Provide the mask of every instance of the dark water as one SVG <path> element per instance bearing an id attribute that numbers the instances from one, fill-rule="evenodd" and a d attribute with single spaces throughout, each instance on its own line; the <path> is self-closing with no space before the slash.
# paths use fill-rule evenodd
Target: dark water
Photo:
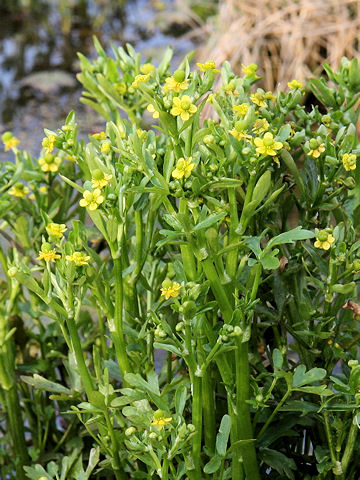
<path id="1" fill-rule="evenodd" d="M 43 128 L 55 129 L 61 126 L 67 114 L 71 109 L 75 109 L 82 136 L 103 127 L 104 121 L 89 108 L 79 102 L 81 87 L 74 79 L 78 68 L 77 51 L 91 57 L 95 57 L 92 36 L 96 35 L 110 54 L 110 42 L 118 46 L 130 43 L 146 57 L 151 56 L 156 60 L 169 44 L 173 45 L 178 58 L 195 47 L 190 42 L 174 35 L 182 31 L 183 26 L 176 23 L 176 14 L 174 1 L 116 0 L 18 0 L 22 5 L 21 9 L 15 7 L 16 0 L 0 0 L 0 133 L 10 129 L 21 141 L 20 147 L 29 151 L 35 155 L 39 153 L 43 136 Z M 46 92 L 32 75 L 41 72 L 46 79 L 46 72 L 58 71 L 67 81 L 62 88 L 62 82 L 53 81 L 51 90 Z M 12 152 L 5 153 L 0 144 L 0 160 L 12 158 Z M 26 4 L 31 4 L 31 8 L 24 8 Z"/>

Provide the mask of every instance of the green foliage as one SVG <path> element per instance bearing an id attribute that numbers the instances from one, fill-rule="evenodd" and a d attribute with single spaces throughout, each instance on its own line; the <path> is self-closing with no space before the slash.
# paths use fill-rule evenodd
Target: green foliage
<path id="1" fill-rule="evenodd" d="M 103 132 L 92 133 L 87 140 L 78 138 L 75 112 L 71 112 L 59 131 L 46 130 L 41 153 L 37 159 L 19 148 L 18 140 L 8 131 L 2 136 L 4 147 L 14 153 L 15 161 L 3 164 L 0 174 L 1 264 L 4 278 L 0 284 L 0 380 L 1 422 L 6 421 L 7 432 L 0 440 L 0 470 L 4 479 L 14 474 L 20 479 L 100 479 L 225 480 L 358 478 L 360 470 L 355 460 L 360 448 L 358 436 L 360 367 L 357 363 L 359 307 L 360 233 L 359 146 L 356 130 L 359 111 L 360 72 L 357 61 L 343 59 L 337 73 L 324 66 L 331 83 L 324 78 L 311 80 L 309 87 L 319 102 L 315 107 L 306 105 L 305 89 L 293 82 L 289 91 L 274 94 L 256 89 L 257 71 L 249 65 L 246 75 L 237 77 L 226 62 L 219 73 L 211 61 L 192 70 L 189 54 L 173 74 L 169 71 L 172 52 L 170 48 L 157 68 L 131 48 L 114 48 L 111 59 L 96 39 L 97 57 L 93 62 L 80 55 L 83 102 L 93 107 L 107 122 Z"/>

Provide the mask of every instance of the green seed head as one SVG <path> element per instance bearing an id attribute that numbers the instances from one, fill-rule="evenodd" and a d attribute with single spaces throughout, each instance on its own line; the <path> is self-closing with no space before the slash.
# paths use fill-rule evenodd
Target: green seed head
<path id="1" fill-rule="evenodd" d="M 174 80 L 179 83 L 183 82 L 185 78 L 185 72 L 182 70 L 176 70 L 173 75 Z"/>

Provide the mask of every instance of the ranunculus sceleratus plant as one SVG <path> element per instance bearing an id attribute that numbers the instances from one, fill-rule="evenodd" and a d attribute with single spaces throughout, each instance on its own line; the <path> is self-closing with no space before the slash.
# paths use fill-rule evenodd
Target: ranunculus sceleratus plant
<path id="1" fill-rule="evenodd" d="M 244 66 L 242 77 L 235 76 L 228 63 L 218 66 L 211 61 L 190 68 L 188 56 L 175 71 L 170 72 L 171 49 L 158 66 L 145 61 L 131 48 L 113 48 L 114 58 L 110 58 L 96 41 L 98 58 L 92 62 L 80 55 L 82 72 L 78 76 L 84 87 L 83 100 L 107 120 L 103 131 L 90 134 L 88 142 L 78 139 L 74 112 L 70 113 L 64 125 L 56 132 L 47 130 L 38 159 L 21 150 L 17 138 L 8 132 L 3 135 L 4 148 L 15 152 L 15 162 L 4 163 L 0 179 L 3 246 L 0 257 L 6 279 L 1 288 L 0 368 L 1 400 L 9 415 L 4 458 L 18 471 L 17 478 L 26 478 L 189 479 L 351 479 L 360 476 L 356 455 L 360 448 L 358 434 L 360 367 L 357 362 L 359 306 L 357 302 L 360 265 L 360 206 L 359 143 L 356 131 L 360 85 L 358 61 L 343 59 L 337 73 L 324 66 L 332 86 L 324 79 L 311 80 L 312 101 L 298 80 L 291 81 L 284 92 L 266 92 L 253 86 L 259 78 L 256 65 Z"/>

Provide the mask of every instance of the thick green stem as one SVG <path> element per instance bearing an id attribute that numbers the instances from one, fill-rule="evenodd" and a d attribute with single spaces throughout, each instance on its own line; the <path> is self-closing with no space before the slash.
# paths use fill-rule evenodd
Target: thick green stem
<path id="1" fill-rule="evenodd" d="M 352 422 L 348 436 L 346 445 L 341 461 L 342 472 L 344 480 L 345 480 L 346 476 L 347 469 L 349 465 L 349 463 L 352 457 L 358 432 L 358 426 Z"/>
<path id="2" fill-rule="evenodd" d="M 115 259 L 113 255 L 114 269 L 115 295 L 115 304 L 114 323 L 112 331 L 116 354 L 124 385 L 125 383 L 124 379 L 126 374 L 130 372 L 130 367 L 126 349 L 126 345 L 123 330 L 123 289 L 122 268 L 121 257 L 117 256 Z"/>
<path id="3" fill-rule="evenodd" d="M 4 390 L 4 394 L 6 402 L 6 406 L 8 418 L 8 431 L 10 432 L 16 468 L 16 478 L 20 480 L 25 480 L 25 473 L 23 467 L 29 463 L 28 450 L 25 440 L 23 421 L 17 388 L 15 383 L 9 390 Z"/>
<path id="4" fill-rule="evenodd" d="M 180 247 L 184 268 L 185 273 L 189 281 L 195 281 L 196 277 L 196 266 L 194 254 L 190 244 L 182 245 Z M 186 215 L 188 214 L 187 199 L 183 197 L 180 199 L 179 206 L 179 212 Z M 190 240 L 187 236 L 188 242 Z"/>
<path id="5" fill-rule="evenodd" d="M 80 340 L 78 332 L 73 315 L 73 312 L 70 312 L 67 318 L 67 324 L 70 335 L 72 345 L 76 360 L 77 367 L 80 374 L 88 399 L 94 388 L 91 377 L 88 369 L 86 365 Z"/>
<path id="6" fill-rule="evenodd" d="M 235 356 L 236 360 L 236 402 L 237 434 L 238 440 L 248 440 L 253 438 L 250 411 L 250 407 L 248 403 L 250 391 L 249 389 L 250 375 L 248 355 L 248 342 L 243 342 L 236 336 L 236 352 Z M 242 466 L 238 459 L 242 456 L 244 469 L 246 474 L 246 478 L 250 480 L 260 480 L 254 442 L 237 446 L 238 456 L 236 453 L 233 463 L 233 480 L 241 478 L 239 470 Z"/>
<path id="7" fill-rule="evenodd" d="M 229 246 L 236 241 L 238 237 L 236 233 L 236 229 L 238 224 L 238 215 L 236 201 L 235 188 L 229 188 L 228 193 L 230 208 L 230 223 L 229 242 Z M 238 264 L 238 246 L 229 251 L 226 261 L 226 271 L 230 278 L 234 278 L 237 272 Z"/>
<path id="8" fill-rule="evenodd" d="M 214 451 L 215 447 L 216 429 L 215 412 L 216 414 L 215 405 L 215 395 L 213 382 L 211 377 L 211 373 L 207 370 L 202 378 L 202 383 L 201 387 L 202 395 L 203 421 L 204 419 L 204 437 L 205 445 L 210 451 Z"/>

